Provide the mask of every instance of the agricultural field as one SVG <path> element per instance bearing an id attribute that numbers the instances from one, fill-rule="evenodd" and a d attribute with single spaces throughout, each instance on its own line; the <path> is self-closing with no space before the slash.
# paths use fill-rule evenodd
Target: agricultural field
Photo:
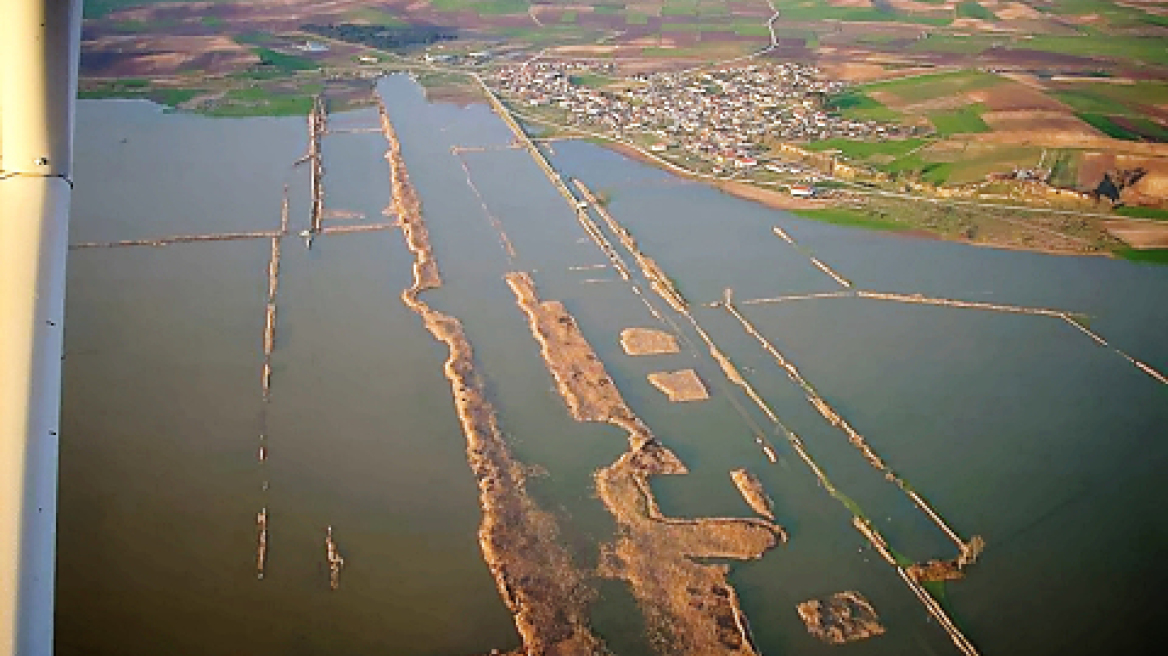
<path id="1" fill-rule="evenodd" d="M 219 1 L 211 4 L 144 0 L 92 0 L 86 3 L 86 36 L 96 44 L 110 36 L 126 34 L 228 36 L 249 30 L 294 35 L 305 24 L 438 27 L 451 30 L 461 39 L 482 42 L 506 40 L 509 47 L 564 47 L 567 53 L 589 45 L 605 48 L 595 54 L 636 64 L 650 57 L 711 63 L 721 57 L 755 54 L 761 57 L 840 65 L 847 62 L 874 62 L 892 74 L 907 67 L 970 65 L 993 68 L 1049 68 L 1060 72 L 1105 71 L 1122 75 L 1155 76 L 1147 67 L 1168 67 L 1168 18 L 1151 5 L 1079 0 L 1068 2 L 981 0 L 776 0 L 612 0 L 341 0 L 325 3 L 300 0 Z"/>
<path id="2" fill-rule="evenodd" d="M 809 144 L 810 149 L 838 151 L 840 157 L 896 176 L 939 185 L 979 184 L 989 175 L 1040 166 L 1059 185 L 1088 190 L 1100 184 L 1107 171 L 1142 165 L 1148 172 L 1127 194 L 1153 200 L 1168 183 L 1168 93 L 1168 12 L 1163 3 L 1092 0 L 721 0 L 339 0 L 223 0 L 211 3 L 138 0 L 90 0 L 86 5 L 82 66 L 84 95 L 146 97 L 206 113 L 281 113 L 301 110 L 309 89 L 325 80 L 402 68 L 488 71 L 531 57 L 603 62 L 610 70 L 580 73 L 573 81 L 582 87 L 605 88 L 637 73 L 751 60 L 760 63 L 790 61 L 818 65 L 826 74 L 851 83 L 845 91 L 825 99 L 825 109 L 855 121 L 876 121 L 916 126 L 925 140 Z"/>

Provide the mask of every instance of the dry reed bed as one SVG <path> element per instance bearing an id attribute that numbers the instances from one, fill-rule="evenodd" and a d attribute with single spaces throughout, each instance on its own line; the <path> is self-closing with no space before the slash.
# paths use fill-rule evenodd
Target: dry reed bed
<path id="1" fill-rule="evenodd" d="M 404 304 L 420 315 L 427 330 L 450 350 L 443 371 L 451 386 L 457 414 L 466 438 L 468 463 L 477 481 L 483 517 L 478 533 L 481 550 L 505 604 L 512 613 L 526 654 L 607 654 L 607 650 L 588 626 L 588 607 L 596 595 L 559 542 L 555 517 L 539 508 L 526 493 L 524 468 L 512 457 L 500 431 L 493 405 L 486 399 L 475 369 L 471 345 L 458 318 L 436 311 L 418 297 L 421 292 L 441 286 L 441 278 L 428 238 L 419 199 L 410 181 L 397 138 L 384 106 L 379 104 L 382 128 L 390 147 L 386 156 L 390 164 L 393 205 L 408 248 L 414 256 L 412 285 L 400 295 Z"/>

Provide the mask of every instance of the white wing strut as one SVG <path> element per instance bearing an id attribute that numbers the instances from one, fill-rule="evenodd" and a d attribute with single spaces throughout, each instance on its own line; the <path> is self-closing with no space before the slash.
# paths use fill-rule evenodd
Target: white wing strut
<path id="1" fill-rule="evenodd" d="M 61 362 L 68 217 L 71 187 L 72 139 L 81 21 L 81 0 L 1 0 L 0 5 L 0 655 L 49 656 L 53 650 L 54 581 Z"/>

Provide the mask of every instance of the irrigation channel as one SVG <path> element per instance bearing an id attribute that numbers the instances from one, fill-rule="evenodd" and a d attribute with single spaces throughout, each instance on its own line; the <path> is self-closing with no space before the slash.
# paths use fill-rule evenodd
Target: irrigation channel
<path id="1" fill-rule="evenodd" d="M 936 306 L 1056 318 L 1070 324 L 1101 347 L 1110 348 L 1138 369 L 1162 384 L 1168 385 L 1168 377 L 1149 365 L 1114 347 L 1106 340 L 1085 325 L 1086 315 L 1065 310 L 930 297 L 919 294 L 911 294 L 853 289 L 851 283 L 813 255 L 809 250 L 799 245 L 792 237 L 776 225 L 772 229 L 774 234 L 808 257 L 812 264 L 849 291 L 784 296 L 744 300 L 741 305 L 760 305 L 793 301 L 838 298 L 860 298 L 879 301 Z M 726 290 L 725 305 L 746 327 L 747 323 L 730 305 L 731 290 Z M 780 355 L 773 354 L 782 366 L 786 367 Z M 719 307 L 723 302 L 712 302 L 709 307 Z M 747 330 L 758 339 L 762 338 L 749 328 Z M 802 378 L 792 378 L 801 384 L 805 384 Z"/>
<path id="2" fill-rule="evenodd" d="M 630 279 L 628 268 L 617 251 L 589 215 L 588 208 L 595 209 L 638 264 L 653 290 L 690 324 L 708 348 L 709 355 L 716 361 L 729 382 L 739 387 L 786 437 L 794 450 L 811 470 L 825 490 L 852 512 L 854 526 L 899 574 L 900 578 L 947 634 L 959 651 L 967 656 L 977 655 L 977 649 L 948 616 L 946 612 L 911 572 L 912 568 L 904 566 L 893 557 L 886 540 L 864 516 L 857 503 L 840 493 L 806 449 L 801 439 L 787 426 L 719 347 L 691 313 L 687 302 L 676 290 L 667 274 L 650 258 L 643 253 L 630 233 L 612 217 L 587 187 L 578 181 L 573 181 L 585 200 L 577 198 L 535 143 L 530 138 L 500 99 L 476 76 L 492 108 L 513 132 L 517 142 L 527 150 L 548 179 L 574 210 L 586 233 L 648 306 L 653 307 Z M 896 479 L 910 497 L 958 545 L 960 553 L 956 561 L 959 568 L 969 564 L 980 549 L 981 541 L 977 537 L 966 544 L 918 495 Z M 812 257 L 815 266 L 846 289 L 852 284 L 823 263 Z M 756 440 L 772 465 L 778 462 L 772 447 L 756 429 Z M 825 404 L 821 412 L 831 424 L 830 415 Z M 654 310 L 653 314 L 660 319 L 667 316 Z M 786 236 L 793 246 L 795 241 Z"/>

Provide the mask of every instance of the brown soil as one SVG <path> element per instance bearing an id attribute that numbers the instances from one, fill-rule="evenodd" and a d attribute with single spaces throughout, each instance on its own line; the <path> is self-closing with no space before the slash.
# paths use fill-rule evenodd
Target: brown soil
<path id="1" fill-rule="evenodd" d="M 1101 136 L 1099 132 L 1070 113 L 1061 111 L 1023 110 L 988 111 L 980 116 L 995 131 L 1040 133 L 1097 137 Z"/>
<path id="2" fill-rule="evenodd" d="M 837 593 L 823 600 L 810 600 L 799 604 L 796 609 L 812 635 L 832 644 L 841 644 L 883 634 L 886 630 L 879 623 L 878 618 L 871 604 L 857 592 L 850 591 Z"/>
<path id="3" fill-rule="evenodd" d="M 705 400 L 709 398 L 708 391 L 694 369 L 686 369 L 672 372 L 653 372 L 647 375 L 649 382 L 668 397 L 671 402 L 685 402 Z"/>
<path id="4" fill-rule="evenodd" d="M 170 36 L 105 36 L 83 42 L 82 70 L 88 75 L 128 77 L 132 76 L 171 75 L 190 70 L 198 70 L 209 74 L 224 73 L 258 63 L 259 59 L 250 49 L 241 46 L 228 37 L 212 36 Z"/>
<path id="5" fill-rule="evenodd" d="M 1156 205 L 1168 198 L 1168 157 L 1152 157 L 1123 154 L 1110 149 L 1104 151 L 1084 153 L 1079 166 L 1078 175 L 1078 185 L 1080 189 L 1093 189 L 1097 187 L 1105 174 L 1110 174 L 1114 177 L 1121 171 L 1144 170 L 1145 174 L 1133 185 L 1125 189 L 1121 198 L 1129 204 L 1147 204 Z M 1123 142 L 1130 147 L 1141 146 L 1168 146 L 1168 144 L 1151 144 Z"/>
<path id="6" fill-rule="evenodd" d="M 1000 19 L 1005 21 L 1023 19 L 1037 19 L 1043 15 L 1036 10 L 1028 6 L 1018 2 L 1008 2 L 994 10 L 995 15 Z"/>
<path id="7" fill-rule="evenodd" d="M 1149 221 L 1138 221 L 1117 219 L 1104 221 L 1104 224 L 1109 233 L 1126 243 L 1134 249 L 1161 249 L 1168 248 L 1168 223 L 1157 223 Z"/>
<path id="8" fill-rule="evenodd" d="M 730 471 L 731 477 L 747 504 L 758 514 L 770 520 L 774 521 L 773 503 L 767 494 L 760 481 L 754 474 L 743 468 Z"/>
<path id="9" fill-rule="evenodd" d="M 555 517 L 539 508 L 525 492 L 525 468 L 512 457 L 500 431 L 493 405 L 486 399 L 474 367 L 473 351 L 458 319 L 430 308 L 418 295 L 441 284 L 418 199 L 407 172 L 398 141 L 383 105 L 379 105 L 383 129 L 388 142 L 393 204 L 408 247 L 414 257 L 412 285 L 402 292 L 402 302 L 421 316 L 425 328 L 449 349 L 444 372 L 451 386 L 457 413 L 467 441 L 467 460 L 478 484 L 483 517 L 478 533 L 481 550 L 506 606 L 512 613 L 527 654 L 604 654 L 608 652 L 590 629 L 588 608 L 596 595 L 559 542 Z"/>
<path id="10" fill-rule="evenodd" d="M 978 140 L 985 142 L 1021 144 L 1050 147 L 1110 150 L 1129 153 L 1135 156 L 1168 158 L 1168 143 L 1132 142 L 1100 136 L 1092 136 L 1054 131 L 1008 131 L 983 133 L 978 136 Z"/>
<path id="11" fill-rule="evenodd" d="M 1063 114 L 1072 114 L 1072 110 L 1061 102 L 1047 95 L 1043 91 L 1022 83 L 1012 80 L 989 88 L 970 91 L 965 94 L 969 101 L 984 104 L 989 111 L 1010 111 L 1057 112 Z"/>
<path id="12" fill-rule="evenodd" d="M 625 328 L 620 335 L 620 343 L 626 354 L 633 356 L 672 354 L 680 352 L 676 337 L 672 334 L 661 330 L 645 328 Z"/>
<path id="13" fill-rule="evenodd" d="M 887 0 L 888 4 L 900 12 L 916 15 L 935 16 L 942 16 L 947 17 L 952 15 L 953 7 L 952 5 L 956 4 L 956 0 L 949 0 L 946 2 L 922 2 L 914 0 Z"/>
<path id="14" fill-rule="evenodd" d="M 848 82 L 863 83 L 893 77 L 897 77 L 917 73 L 927 72 L 928 69 L 911 70 L 895 69 L 889 69 L 880 64 L 846 61 L 825 61 L 819 64 L 827 76 Z"/>
<path id="15" fill-rule="evenodd" d="M 825 199 L 808 199 L 791 197 L 788 193 L 774 189 L 770 189 L 746 183 L 727 181 L 715 182 L 716 187 L 725 192 L 738 197 L 758 202 L 770 208 L 782 210 L 805 209 L 820 209 L 833 206 L 836 202 Z"/>

